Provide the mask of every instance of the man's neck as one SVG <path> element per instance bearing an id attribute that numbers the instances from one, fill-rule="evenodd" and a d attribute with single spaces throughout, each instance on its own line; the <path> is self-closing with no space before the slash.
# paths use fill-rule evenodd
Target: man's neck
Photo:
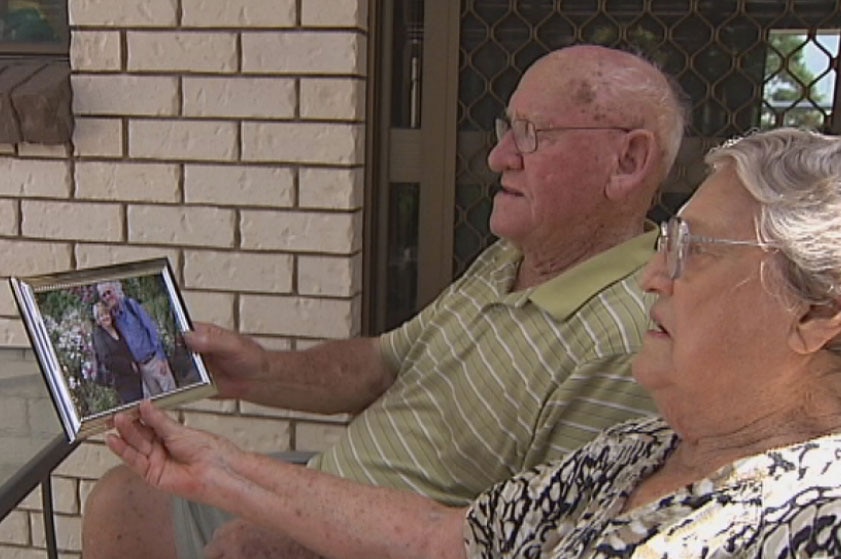
<path id="1" fill-rule="evenodd" d="M 531 250 L 527 247 L 521 247 L 523 254 L 512 291 L 517 291 L 537 286 L 556 277 L 569 269 L 638 235 L 643 233 L 642 225 L 639 230 L 635 229 L 623 232 L 616 232 L 610 235 L 592 235 L 574 242 L 543 243 L 537 250 Z M 548 246 L 554 246 L 562 249 L 552 251 L 544 250 Z"/>

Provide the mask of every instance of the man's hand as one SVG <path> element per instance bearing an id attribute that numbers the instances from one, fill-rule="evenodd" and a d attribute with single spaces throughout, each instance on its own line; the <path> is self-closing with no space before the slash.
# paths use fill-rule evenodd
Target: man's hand
<path id="1" fill-rule="evenodd" d="M 231 462 L 241 451 L 232 443 L 215 435 L 182 426 L 153 405 L 150 401 L 142 401 L 139 407 L 139 415 L 128 412 L 117 414 L 113 422 L 118 434 L 109 434 L 106 439 L 107 446 L 128 466 L 151 486 L 164 491 L 177 494 L 188 499 L 206 501 L 209 496 L 204 494 L 207 487 L 212 484 L 217 472 L 231 471 Z"/>
<path id="2" fill-rule="evenodd" d="M 218 398 L 247 398 L 250 391 L 254 388 L 252 382 L 267 370 L 267 351 L 250 338 L 212 324 L 196 323 L 193 332 L 184 332 L 184 338 L 189 349 L 201 354 L 212 375 L 219 391 Z"/>
<path id="3" fill-rule="evenodd" d="M 318 555 L 298 544 L 281 533 L 273 532 L 239 519 L 235 519 L 221 526 L 214 532 L 212 541 L 204 548 L 204 559 L 318 559 Z"/>

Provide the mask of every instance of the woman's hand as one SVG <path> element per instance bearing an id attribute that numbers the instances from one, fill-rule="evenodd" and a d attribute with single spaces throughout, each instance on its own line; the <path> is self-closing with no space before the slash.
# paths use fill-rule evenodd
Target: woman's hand
<path id="1" fill-rule="evenodd" d="M 149 401 L 142 401 L 139 407 L 139 416 L 128 412 L 117 414 L 113 422 L 118 434 L 109 434 L 105 440 L 109 448 L 150 485 L 164 491 L 177 494 L 189 499 L 202 500 L 213 499 L 208 490 L 218 473 L 230 470 L 230 461 L 241 452 L 234 444 L 218 436 L 184 427 L 169 417 Z"/>

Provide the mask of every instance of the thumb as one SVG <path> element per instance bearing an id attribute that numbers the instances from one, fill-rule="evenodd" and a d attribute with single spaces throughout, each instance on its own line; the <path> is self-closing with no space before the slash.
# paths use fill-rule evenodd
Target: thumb
<path id="1" fill-rule="evenodd" d="M 140 403 L 139 408 L 140 418 L 145 425 L 150 428 L 161 438 L 165 440 L 184 427 L 170 417 L 162 410 L 158 408 L 149 400 L 145 400 Z"/>
<path id="2" fill-rule="evenodd" d="M 200 352 L 207 346 L 208 340 L 208 333 L 213 327 L 212 325 L 204 323 L 197 322 L 193 324 L 193 330 L 188 330 L 183 332 L 183 337 L 187 347 L 193 351 Z"/>

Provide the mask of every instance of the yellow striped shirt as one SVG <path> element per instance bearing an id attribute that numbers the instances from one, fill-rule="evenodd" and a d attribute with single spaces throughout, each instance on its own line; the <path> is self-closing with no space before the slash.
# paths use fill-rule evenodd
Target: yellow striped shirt
<path id="1" fill-rule="evenodd" d="M 312 467 L 360 482 L 409 490 L 448 504 L 464 505 L 489 486 L 522 470 L 559 457 L 595 437 L 602 429 L 629 418 L 653 412 L 653 403 L 630 376 L 630 356 L 639 345 L 648 320 L 636 273 L 651 254 L 655 236 L 650 232 L 592 258 L 534 289 L 510 292 L 521 256 L 510 244 L 500 240 L 481 254 L 466 273 L 424 310 L 402 326 L 381 336 L 382 355 L 399 371 L 395 384 L 376 402 L 352 421 L 343 440 L 310 463 Z"/>

